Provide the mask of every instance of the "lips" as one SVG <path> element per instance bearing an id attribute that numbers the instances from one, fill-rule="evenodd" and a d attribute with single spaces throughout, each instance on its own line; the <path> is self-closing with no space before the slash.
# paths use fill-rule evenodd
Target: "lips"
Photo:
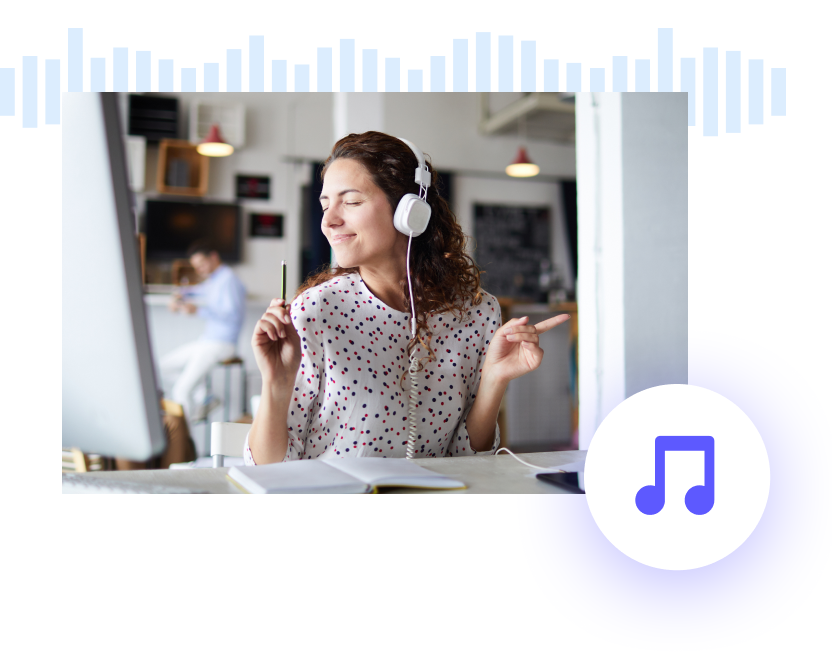
<path id="1" fill-rule="evenodd" d="M 334 245 L 341 244 L 350 241 L 357 236 L 354 234 L 336 234 L 331 237 L 331 244 Z"/>

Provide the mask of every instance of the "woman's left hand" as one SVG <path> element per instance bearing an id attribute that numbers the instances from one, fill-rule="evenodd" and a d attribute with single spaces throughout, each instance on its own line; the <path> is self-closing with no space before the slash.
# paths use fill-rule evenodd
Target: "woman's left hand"
<path id="1" fill-rule="evenodd" d="M 487 376 L 501 384 L 506 384 L 512 380 L 538 368 L 545 352 L 539 347 L 539 335 L 568 320 L 571 315 L 563 314 L 546 320 L 535 325 L 528 325 L 528 316 L 510 320 L 497 330 L 488 348 L 483 369 L 483 379 Z"/>

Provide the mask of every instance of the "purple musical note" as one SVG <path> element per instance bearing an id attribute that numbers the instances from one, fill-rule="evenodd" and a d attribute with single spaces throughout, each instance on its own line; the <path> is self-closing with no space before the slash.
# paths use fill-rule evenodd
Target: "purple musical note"
<path id="1" fill-rule="evenodd" d="M 692 486 L 685 495 L 685 505 L 690 512 L 696 515 L 704 515 L 712 509 L 715 497 L 714 482 L 714 438 L 709 436 L 657 436 L 655 442 L 655 485 L 648 485 L 641 488 L 636 495 L 636 506 L 644 515 L 656 515 L 665 505 L 665 452 L 670 451 L 703 451 L 705 455 L 705 485 Z"/>

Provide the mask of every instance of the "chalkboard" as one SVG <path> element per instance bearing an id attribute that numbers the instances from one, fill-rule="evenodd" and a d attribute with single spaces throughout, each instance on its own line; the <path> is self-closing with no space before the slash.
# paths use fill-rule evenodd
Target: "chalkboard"
<path id="1" fill-rule="evenodd" d="M 550 209 L 545 207 L 532 207 L 474 204 L 474 237 L 476 241 L 475 261 L 479 268 L 485 272 L 482 276 L 482 287 L 492 295 L 527 301 L 538 301 L 541 296 L 540 283 L 541 261 L 551 259 L 550 236 Z"/>

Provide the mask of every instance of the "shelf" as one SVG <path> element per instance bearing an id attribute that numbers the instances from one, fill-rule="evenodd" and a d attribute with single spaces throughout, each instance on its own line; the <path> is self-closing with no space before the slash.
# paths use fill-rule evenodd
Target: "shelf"
<path id="1" fill-rule="evenodd" d="M 156 177 L 156 190 L 161 194 L 203 197 L 208 191 L 209 157 L 200 154 L 196 151 L 196 146 L 187 141 L 167 139 L 160 141 Z"/>

